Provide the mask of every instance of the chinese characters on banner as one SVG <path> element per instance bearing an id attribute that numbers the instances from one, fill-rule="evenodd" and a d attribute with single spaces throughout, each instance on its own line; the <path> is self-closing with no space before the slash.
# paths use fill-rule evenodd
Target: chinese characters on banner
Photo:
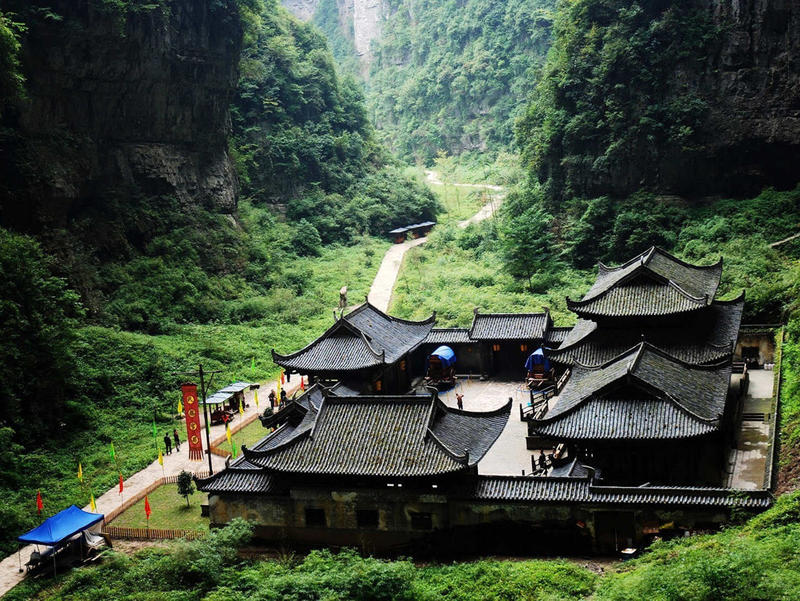
<path id="1" fill-rule="evenodd" d="M 199 406 L 197 392 L 197 385 L 192 383 L 185 383 L 181 385 L 183 402 L 187 431 L 187 438 L 189 445 L 189 459 L 198 461 L 203 459 L 203 450 L 201 436 L 201 431 L 199 413 Z"/>

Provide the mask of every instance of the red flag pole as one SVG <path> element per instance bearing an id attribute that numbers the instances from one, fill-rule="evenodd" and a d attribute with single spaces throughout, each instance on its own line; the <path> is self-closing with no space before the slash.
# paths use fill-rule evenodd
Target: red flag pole
<path id="1" fill-rule="evenodd" d="M 37 515 L 41 515 L 43 508 L 43 503 L 41 493 L 39 489 L 37 492 L 36 505 L 37 503 Z"/>
<path id="2" fill-rule="evenodd" d="M 147 532 L 147 536 L 149 539 L 149 521 L 151 513 L 151 510 L 148 497 L 149 496 L 145 495 L 145 501 L 144 508 L 146 516 Z"/>

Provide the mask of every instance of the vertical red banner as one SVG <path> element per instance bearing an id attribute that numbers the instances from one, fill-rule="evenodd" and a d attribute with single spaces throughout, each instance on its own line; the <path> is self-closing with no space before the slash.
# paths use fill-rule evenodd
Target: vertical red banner
<path id="1" fill-rule="evenodd" d="M 187 431 L 187 439 L 189 446 L 189 459 L 199 461 L 203 459 L 203 452 L 199 411 L 199 406 L 197 392 L 197 385 L 192 383 L 185 383 L 181 385 L 183 397 L 183 402 Z"/>

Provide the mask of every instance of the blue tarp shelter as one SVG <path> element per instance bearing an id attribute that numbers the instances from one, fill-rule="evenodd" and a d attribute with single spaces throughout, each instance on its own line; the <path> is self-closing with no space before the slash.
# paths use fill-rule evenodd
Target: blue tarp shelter
<path id="1" fill-rule="evenodd" d="M 525 365 L 526 370 L 530 372 L 534 370 L 534 366 L 543 366 L 545 372 L 550 370 L 550 363 L 544 353 L 544 349 L 540 347 L 531 354 L 527 359 Z"/>
<path id="2" fill-rule="evenodd" d="M 51 546 L 56 546 L 63 541 L 103 520 L 105 515 L 87 512 L 73 505 L 44 521 L 41 525 L 18 537 L 19 542 L 31 544 L 41 544 Z"/>
<path id="3" fill-rule="evenodd" d="M 450 367 L 456 363 L 456 356 L 453 350 L 449 347 L 444 345 L 437 348 L 430 356 L 435 356 L 439 358 L 443 367 Z"/>

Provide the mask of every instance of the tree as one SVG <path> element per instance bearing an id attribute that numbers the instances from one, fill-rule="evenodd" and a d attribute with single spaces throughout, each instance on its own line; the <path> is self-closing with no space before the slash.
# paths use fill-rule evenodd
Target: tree
<path id="1" fill-rule="evenodd" d="M 33 239 L 0 229 L 0 336 L 3 342 L 0 346 L 0 380 L 4 387 L 0 408 L 0 426 L 11 425 L 16 432 L 16 442 L 28 444 L 42 437 L 50 438 L 50 434 L 65 417 L 66 399 L 70 397 L 74 383 L 71 375 L 75 366 L 73 344 L 81 310 L 77 295 L 68 288 L 64 280 L 53 275 L 54 265 Z"/>
<path id="2" fill-rule="evenodd" d="M 194 494 L 193 475 L 189 472 L 184 470 L 178 475 L 177 486 L 178 494 L 186 499 L 187 507 L 189 506 L 188 496 Z"/>
<path id="3" fill-rule="evenodd" d="M 20 47 L 19 34 L 24 31 L 24 25 L 13 21 L 8 15 L 0 11 L 0 116 L 2 114 L 5 103 L 20 98 L 24 93 L 24 78 L 20 70 L 19 57 Z"/>
<path id="4" fill-rule="evenodd" d="M 527 279 L 529 291 L 534 292 L 533 277 L 537 272 L 550 270 L 553 257 L 553 237 L 550 231 L 550 226 L 553 218 L 540 204 L 536 203 L 520 213 L 512 209 L 506 211 L 506 216 L 500 234 L 500 246 L 505 268 L 508 273 L 514 277 Z"/>
<path id="5" fill-rule="evenodd" d="M 292 241 L 292 245 L 295 252 L 301 256 L 316 256 L 320 255 L 322 246 L 322 241 L 319 233 L 316 227 L 303 217 L 293 228 Z"/>

